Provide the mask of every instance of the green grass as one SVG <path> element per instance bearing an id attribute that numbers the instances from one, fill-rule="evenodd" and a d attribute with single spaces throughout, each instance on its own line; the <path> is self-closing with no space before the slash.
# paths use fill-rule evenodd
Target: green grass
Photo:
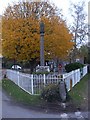
<path id="1" fill-rule="evenodd" d="M 0 86 L 2 86 L 2 80 L 0 80 Z"/>
<path id="2" fill-rule="evenodd" d="M 72 88 L 70 92 L 69 91 L 69 95 L 71 96 L 73 102 L 78 106 L 85 106 L 86 103 L 88 99 L 88 81 L 90 77 L 90 73 L 88 74 L 82 78 L 80 82 Z"/>
<path id="3" fill-rule="evenodd" d="M 11 97 L 12 95 L 12 99 L 13 98 L 17 101 L 27 104 L 34 105 L 38 105 L 36 106 L 41 105 L 39 104 L 43 101 L 39 98 L 41 97 L 37 95 L 31 95 L 27 93 L 20 88 L 11 81 L 7 79 L 3 79 L 2 82 L 2 87 Z"/>

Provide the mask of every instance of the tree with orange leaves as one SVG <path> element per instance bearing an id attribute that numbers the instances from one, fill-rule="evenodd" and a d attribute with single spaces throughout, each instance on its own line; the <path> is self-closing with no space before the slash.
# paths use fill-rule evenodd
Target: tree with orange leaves
<path id="1" fill-rule="evenodd" d="M 12 6 L 8 6 L 8 8 L 7 8 L 2 21 L 2 33 L 3 43 L 2 41 L 3 55 L 7 58 L 14 59 L 20 61 L 33 61 L 33 62 L 38 60 L 39 62 L 40 50 L 40 23 L 41 19 L 44 23 L 45 25 L 45 36 L 44 41 L 45 45 L 44 49 L 45 55 L 45 59 L 47 60 L 55 58 L 61 59 L 65 59 L 70 50 L 73 46 L 73 42 L 71 42 L 72 38 L 72 35 L 69 30 L 67 26 L 65 21 L 59 16 L 57 14 L 57 10 L 55 6 L 54 7 L 48 3 L 46 2 L 35 3 L 23 2 L 24 3 L 19 3 L 16 5 Z"/>

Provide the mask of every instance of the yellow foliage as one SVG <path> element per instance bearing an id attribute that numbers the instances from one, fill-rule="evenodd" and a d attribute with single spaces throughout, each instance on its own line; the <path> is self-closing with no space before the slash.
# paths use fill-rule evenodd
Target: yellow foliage
<path id="1" fill-rule="evenodd" d="M 8 58 L 19 60 L 31 60 L 35 58 L 35 59 L 39 59 L 40 53 L 40 26 L 40 20 L 35 19 L 31 17 L 27 18 L 22 18 L 16 19 L 8 18 L 10 19 L 3 18 L 2 23 L 2 33 L 3 43 L 2 41 L 3 56 L 7 57 Z M 72 40 L 72 35 L 69 31 L 64 21 L 59 19 L 58 17 L 52 17 L 51 19 L 43 17 L 40 19 L 44 22 L 45 26 L 44 46 L 45 50 L 45 59 L 49 59 L 57 57 L 58 58 L 62 59 L 66 58 L 67 55 L 70 49 L 72 48 L 73 44 L 70 40 Z"/>

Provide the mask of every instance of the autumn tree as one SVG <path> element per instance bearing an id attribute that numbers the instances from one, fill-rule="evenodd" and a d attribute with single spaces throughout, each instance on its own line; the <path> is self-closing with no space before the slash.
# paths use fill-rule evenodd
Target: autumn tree
<path id="1" fill-rule="evenodd" d="M 78 49 L 77 54 L 77 58 L 79 58 L 82 63 L 86 63 L 88 58 L 88 47 L 86 43 L 85 45 L 83 45 L 79 48 Z"/>
<path id="2" fill-rule="evenodd" d="M 23 18 L 27 18 L 31 17 L 38 18 L 38 19 L 42 17 L 43 16 L 49 18 L 50 18 L 57 15 L 62 16 L 61 11 L 61 9 L 59 9 L 53 4 L 48 3 L 50 2 L 30 2 L 26 1 L 28 2 L 18 2 L 16 5 L 16 2 L 13 6 L 9 5 L 6 10 L 4 14 L 4 15 L 7 19 L 10 18 L 18 18 L 16 19 Z"/>
<path id="3" fill-rule="evenodd" d="M 64 20 L 59 16 L 56 14 L 59 14 L 59 12 L 55 6 L 50 4 L 46 2 L 34 2 L 28 3 L 30 2 L 24 2 L 22 3 L 14 4 L 14 6 L 8 6 L 3 17 L 2 24 L 2 30 L 3 46 L 2 44 L 3 50 L 3 55 L 8 58 L 13 59 L 20 61 L 30 61 L 32 66 L 34 64 L 35 66 L 36 61 L 39 61 L 40 51 L 40 29 L 39 24 L 40 26 L 40 21 L 43 21 L 45 25 L 45 59 L 47 60 L 55 58 L 55 57 L 59 59 L 64 59 L 67 55 L 71 48 L 72 48 L 73 44 L 71 41 L 72 39 L 72 35 L 69 30 Z"/>
<path id="4" fill-rule="evenodd" d="M 2 16 L 0 16 L 0 56 L 2 56 L 2 35 L 1 37 L 2 33 L 2 28 L 1 30 L 2 26 Z"/>
<path id="5" fill-rule="evenodd" d="M 87 33 L 88 28 L 87 30 L 88 26 L 86 22 L 86 14 L 84 10 L 85 4 L 85 2 L 81 2 L 76 4 L 71 4 L 70 13 L 71 13 L 72 21 L 73 21 L 71 26 L 70 27 L 70 28 L 72 32 L 74 37 L 73 36 L 73 40 L 75 43 L 73 53 L 74 53 L 73 57 L 74 55 L 74 60 L 75 62 L 75 57 L 77 53 L 76 52 L 77 47 L 82 45 L 82 43 L 85 43 L 87 38 L 87 36 L 86 38 L 88 31 Z"/>

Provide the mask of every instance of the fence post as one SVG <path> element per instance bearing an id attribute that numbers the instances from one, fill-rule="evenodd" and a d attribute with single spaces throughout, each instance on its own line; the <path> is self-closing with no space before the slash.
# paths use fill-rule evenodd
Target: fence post
<path id="1" fill-rule="evenodd" d="M 44 79 L 44 88 L 46 83 L 45 77 L 45 74 L 43 75 Z"/>
<path id="2" fill-rule="evenodd" d="M 17 72 L 18 76 L 18 87 L 19 85 L 19 71 Z"/>
<path id="3" fill-rule="evenodd" d="M 76 82 L 80 82 L 81 76 L 80 69 L 78 69 L 78 80 L 77 78 L 78 81 Z"/>
<path id="4" fill-rule="evenodd" d="M 32 94 L 34 94 L 33 85 L 33 73 L 31 76 L 31 90 Z"/>
<path id="5" fill-rule="evenodd" d="M 88 66 L 86 66 L 86 75 L 88 72 Z"/>

